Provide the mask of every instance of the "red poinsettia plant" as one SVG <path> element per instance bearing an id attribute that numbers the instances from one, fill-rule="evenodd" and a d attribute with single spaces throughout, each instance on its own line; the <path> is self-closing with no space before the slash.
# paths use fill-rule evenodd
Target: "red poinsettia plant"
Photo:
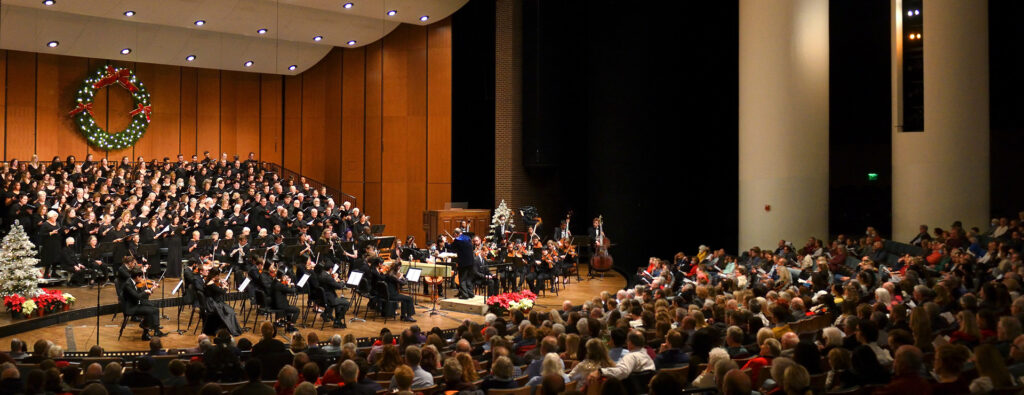
<path id="1" fill-rule="evenodd" d="M 4 303 L 7 309 L 13 311 L 18 312 L 22 312 L 22 305 L 26 300 L 25 298 L 17 294 L 12 295 L 4 297 Z"/>
<path id="2" fill-rule="evenodd" d="M 38 310 L 47 313 L 54 312 L 60 310 L 74 299 L 70 294 L 65 294 L 58 290 L 54 290 L 40 289 L 41 293 L 38 296 L 28 299 L 19 294 L 8 295 L 4 297 L 4 304 L 9 311 L 30 315 Z"/>
<path id="3" fill-rule="evenodd" d="M 528 306 L 532 307 L 533 301 L 537 300 L 537 295 L 528 290 L 525 290 L 520 292 L 510 292 L 501 294 L 487 298 L 486 303 L 491 306 L 499 306 L 504 309 L 517 308 Z"/>

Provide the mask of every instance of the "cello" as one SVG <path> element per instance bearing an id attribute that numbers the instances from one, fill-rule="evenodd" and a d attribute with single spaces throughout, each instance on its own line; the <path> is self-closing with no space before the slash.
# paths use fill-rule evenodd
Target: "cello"
<path id="1" fill-rule="evenodd" d="M 595 241 L 595 253 L 590 261 L 590 267 L 592 271 L 603 272 L 611 270 L 614 262 L 613 259 L 608 252 L 608 248 L 610 244 L 610 240 L 605 235 L 603 229 L 603 215 L 598 218 L 599 225 L 598 226 L 599 233 Z"/>

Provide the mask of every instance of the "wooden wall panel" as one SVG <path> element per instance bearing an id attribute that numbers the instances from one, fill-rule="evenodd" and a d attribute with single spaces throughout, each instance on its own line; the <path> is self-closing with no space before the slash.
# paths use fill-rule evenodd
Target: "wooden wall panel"
<path id="1" fill-rule="evenodd" d="M 44 158 L 91 153 L 117 161 L 122 156 L 152 158 L 199 155 L 208 149 L 215 158 L 222 153 L 244 157 L 252 150 L 262 160 L 274 162 L 354 196 L 373 222 L 387 224 L 387 234 L 423 236 L 421 217 L 423 210 L 441 208 L 450 198 L 451 87 L 451 29 L 448 20 L 426 27 L 404 25 L 380 42 L 354 49 L 334 48 L 322 61 L 299 76 L 288 77 L 148 64 L 139 64 L 0 50 L 0 122 L 6 156 L 28 159 L 34 151 Z M 88 147 L 67 115 L 82 79 L 107 64 L 132 68 L 151 93 L 155 112 L 148 132 L 134 147 L 109 153 Z M 130 123 L 131 97 L 121 88 L 101 89 L 95 97 L 94 118 L 106 130 L 121 130 Z"/>
<path id="2" fill-rule="evenodd" d="M 0 145 L 5 146 L 0 152 L 4 152 L 6 149 L 6 89 L 7 85 L 6 81 L 7 59 L 7 55 L 8 51 L 4 50 L 0 50 Z"/>
<path id="3" fill-rule="evenodd" d="M 238 115 L 236 104 L 239 97 L 241 96 L 238 91 L 238 84 L 241 72 L 231 71 L 221 71 L 220 78 L 220 153 L 228 153 L 229 161 L 232 156 L 236 154 L 237 120 Z"/>
<path id="4" fill-rule="evenodd" d="M 35 137 L 36 54 L 17 51 L 9 51 L 7 62 L 6 119 L 6 157 L 27 160 L 35 153 Z M 39 158 L 44 161 L 50 158 Z"/>
<path id="5" fill-rule="evenodd" d="M 342 104 L 342 140 L 341 144 L 342 150 L 341 160 L 342 168 L 341 178 L 343 186 L 348 183 L 361 183 L 364 179 L 364 136 L 365 114 L 365 49 L 344 50 L 344 64 Z M 362 195 L 361 188 L 357 197 Z M 345 191 L 355 196 L 355 193 Z"/>
<path id="6" fill-rule="evenodd" d="M 261 160 L 275 163 L 280 165 L 282 161 L 283 148 L 281 139 L 282 135 L 282 94 L 283 80 L 281 76 L 271 75 L 262 75 L 260 83 L 260 145 L 259 156 Z"/>
<path id="7" fill-rule="evenodd" d="M 447 18 L 428 26 L 427 75 L 427 139 L 428 143 L 427 176 L 429 183 L 448 183 L 450 196 L 451 170 L 451 140 L 452 108 L 451 104 L 452 96 L 451 83 L 452 77 L 451 70 L 452 62 L 451 19 Z"/>
<path id="8" fill-rule="evenodd" d="M 179 148 L 180 152 L 186 155 L 186 160 L 192 155 L 198 155 L 197 148 L 197 107 L 198 70 L 193 68 L 180 68 L 180 100 L 179 104 L 180 112 L 180 116 L 179 131 L 180 129 Z"/>
<path id="9" fill-rule="evenodd" d="M 341 135 L 342 131 L 342 77 L 344 73 L 343 56 L 343 49 L 334 48 L 321 63 L 326 66 L 324 133 L 325 172 L 323 181 L 329 186 L 340 189 L 341 185 L 342 149 Z"/>
<path id="10" fill-rule="evenodd" d="M 238 76 L 235 106 L 236 120 L 236 138 L 233 150 L 229 150 L 229 155 L 237 155 L 244 161 L 252 151 L 258 158 L 260 147 L 260 75 L 252 73 L 240 73 Z"/>
<path id="11" fill-rule="evenodd" d="M 317 65 L 303 73 L 302 80 L 302 106 L 301 110 L 302 118 L 301 126 L 302 130 L 301 150 L 302 154 L 301 166 L 302 174 L 314 179 L 326 182 L 325 160 L 327 160 L 325 138 L 325 114 L 327 110 L 326 95 L 326 89 L 327 71 L 326 58 Z"/>
<path id="12" fill-rule="evenodd" d="M 93 118 L 96 123 L 106 130 L 108 126 L 107 118 L 108 98 L 107 89 L 103 89 L 95 92 L 93 100 Z M 90 59 L 87 70 L 83 75 L 83 79 L 87 76 L 91 75 L 107 63 L 105 60 Z M 93 154 L 96 161 L 102 160 L 100 158 L 110 158 L 107 152 L 89 145 L 88 152 Z"/>
<path id="13" fill-rule="evenodd" d="M 220 151 L 220 103 L 220 70 L 198 69 L 197 89 L 197 151 L 201 160 L 203 157 L 202 152 L 211 151 L 211 157 L 218 158 Z"/>
<path id="14" fill-rule="evenodd" d="M 381 190 L 382 154 L 382 83 L 383 79 L 382 58 L 383 53 L 381 41 L 365 46 L 365 66 L 364 159 L 364 191 L 365 199 L 361 204 L 366 213 L 378 218 L 377 222 L 380 223 L 382 218 L 381 204 L 382 188 Z"/>
<path id="15" fill-rule="evenodd" d="M 301 115 L 302 101 L 302 76 L 290 76 L 284 78 L 284 135 L 288 137 L 283 141 L 284 147 L 284 167 L 291 169 L 296 171 L 301 168 L 302 157 L 301 153 L 302 145 L 302 119 Z"/>
<path id="16" fill-rule="evenodd" d="M 39 54 L 36 59 L 35 89 L 36 93 L 35 104 L 35 153 L 39 154 L 40 160 L 50 160 L 54 155 L 58 155 L 59 138 L 58 134 L 60 119 L 56 114 L 60 106 L 59 84 L 58 77 L 60 73 L 58 67 L 59 60 L 56 56 L 48 54 Z"/>

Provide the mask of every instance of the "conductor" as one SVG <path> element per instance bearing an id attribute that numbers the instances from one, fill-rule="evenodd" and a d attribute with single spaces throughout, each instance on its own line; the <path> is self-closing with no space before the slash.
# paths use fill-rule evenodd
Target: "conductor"
<path id="1" fill-rule="evenodd" d="M 461 228 L 454 229 L 455 237 L 452 245 L 457 255 L 457 269 L 460 280 L 458 291 L 458 298 L 463 299 L 469 299 L 474 297 L 472 281 L 474 277 L 474 250 L 471 239 L 468 235 L 464 234 Z"/>

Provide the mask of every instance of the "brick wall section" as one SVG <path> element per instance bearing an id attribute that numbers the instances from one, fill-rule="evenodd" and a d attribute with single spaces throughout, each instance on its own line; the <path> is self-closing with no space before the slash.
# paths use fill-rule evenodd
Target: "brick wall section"
<path id="1" fill-rule="evenodd" d="M 496 0 L 496 9 L 495 100 L 495 208 L 503 198 L 510 209 L 514 210 L 530 202 L 531 190 L 522 161 L 522 0 Z"/>

